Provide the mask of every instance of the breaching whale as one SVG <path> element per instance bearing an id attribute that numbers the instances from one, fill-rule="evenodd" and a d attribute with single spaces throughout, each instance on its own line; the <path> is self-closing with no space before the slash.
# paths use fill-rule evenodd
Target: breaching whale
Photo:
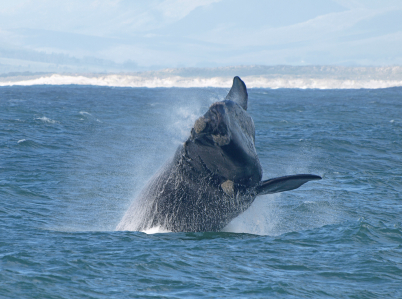
<path id="1" fill-rule="evenodd" d="M 162 230 L 180 232 L 218 231 L 225 227 L 229 222 L 250 207 L 256 196 L 292 190 L 311 180 L 320 180 L 320 176 L 309 174 L 299 174 L 280 177 L 262 181 L 262 169 L 255 148 L 255 130 L 253 121 L 246 111 L 248 103 L 248 95 L 245 83 L 238 77 L 234 77 L 232 86 L 225 100 L 212 104 L 207 112 L 196 120 L 189 137 L 177 150 L 174 156 L 151 180 L 129 208 L 116 229 L 125 230 L 143 231 L 156 227 Z"/>

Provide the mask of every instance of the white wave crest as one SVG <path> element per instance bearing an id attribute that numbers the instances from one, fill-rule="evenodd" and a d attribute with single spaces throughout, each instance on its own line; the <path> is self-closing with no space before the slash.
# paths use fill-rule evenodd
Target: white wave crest
<path id="1" fill-rule="evenodd" d="M 68 75 L 54 74 L 32 79 L 13 81 L 6 81 L 0 82 L 0 86 L 12 86 L 17 85 L 21 86 L 42 85 L 87 85 L 117 87 L 145 87 L 150 88 L 165 87 L 180 87 L 184 88 L 195 87 L 208 87 L 229 88 L 232 83 L 233 77 L 222 76 L 206 78 L 198 77 L 170 76 L 159 76 L 161 77 L 145 75 L 119 75 L 115 74 L 105 75 Z M 248 88 L 269 88 L 273 89 L 284 88 L 311 89 L 376 89 L 402 86 L 402 79 L 350 79 L 328 78 L 317 78 L 294 76 L 280 76 L 276 77 L 260 75 L 262 76 L 241 76 L 246 83 Z"/>
<path id="2" fill-rule="evenodd" d="M 58 122 L 56 121 L 51 119 L 44 116 L 45 117 L 35 118 L 35 120 L 40 120 L 46 123 L 50 123 L 53 124 Z"/>

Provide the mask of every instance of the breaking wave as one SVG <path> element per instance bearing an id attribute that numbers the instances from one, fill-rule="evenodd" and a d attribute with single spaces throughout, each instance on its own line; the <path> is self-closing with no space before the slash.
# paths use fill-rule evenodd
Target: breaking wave
<path id="1" fill-rule="evenodd" d="M 180 87 L 184 88 L 195 87 L 207 87 L 230 88 L 234 76 L 200 77 L 170 76 L 152 76 L 139 74 L 137 75 L 121 75 L 117 74 L 99 75 L 71 75 L 51 74 L 33 78 L 10 80 L 5 78 L 0 82 L 0 86 L 10 86 L 55 85 L 87 85 L 98 86 L 121 87 L 145 87 L 149 88 L 168 87 Z M 371 79 L 367 78 L 361 79 L 318 78 L 305 77 L 300 76 L 263 76 L 241 76 L 246 83 L 248 88 L 269 88 L 273 89 L 284 88 L 309 89 L 376 89 L 402 86 L 402 79 Z"/>

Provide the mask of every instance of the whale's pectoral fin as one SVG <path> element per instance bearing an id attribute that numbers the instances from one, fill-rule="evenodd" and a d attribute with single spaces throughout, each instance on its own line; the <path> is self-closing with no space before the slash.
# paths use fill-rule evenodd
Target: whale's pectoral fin
<path id="1" fill-rule="evenodd" d="M 247 110 L 248 95 L 245 83 L 237 76 L 233 78 L 233 84 L 228 94 L 225 99 L 233 101 L 237 103 L 245 110 Z"/>
<path id="2" fill-rule="evenodd" d="M 275 178 L 260 182 L 256 189 L 258 195 L 271 194 L 295 189 L 299 187 L 305 183 L 312 180 L 318 180 L 323 179 L 319 176 L 310 174 L 298 174 L 296 175 L 292 175 Z"/>

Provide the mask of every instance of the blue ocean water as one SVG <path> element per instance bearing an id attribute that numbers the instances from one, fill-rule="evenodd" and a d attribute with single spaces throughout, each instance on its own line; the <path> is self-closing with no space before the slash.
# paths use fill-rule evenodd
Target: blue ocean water
<path id="1" fill-rule="evenodd" d="M 402 88 L 347 90 L 249 89 L 249 113 L 254 119 L 256 130 L 256 146 L 264 172 L 264 179 L 295 173 L 314 173 L 322 176 L 323 180 L 309 183 L 294 191 L 259 197 L 250 209 L 233 221 L 221 233 L 164 233 L 122 232 L 114 230 L 124 213 L 146 182 L 174 152 L 177 145 L 185 140 L 193 123 L 213 102 L 223 99 L 228 90 L 220 88 L 118 88 L 87 86 L 13 86 L 0 89 L 0 298 L 173 298 L 194 297 L 363 298 L 402 298 Z"/>

